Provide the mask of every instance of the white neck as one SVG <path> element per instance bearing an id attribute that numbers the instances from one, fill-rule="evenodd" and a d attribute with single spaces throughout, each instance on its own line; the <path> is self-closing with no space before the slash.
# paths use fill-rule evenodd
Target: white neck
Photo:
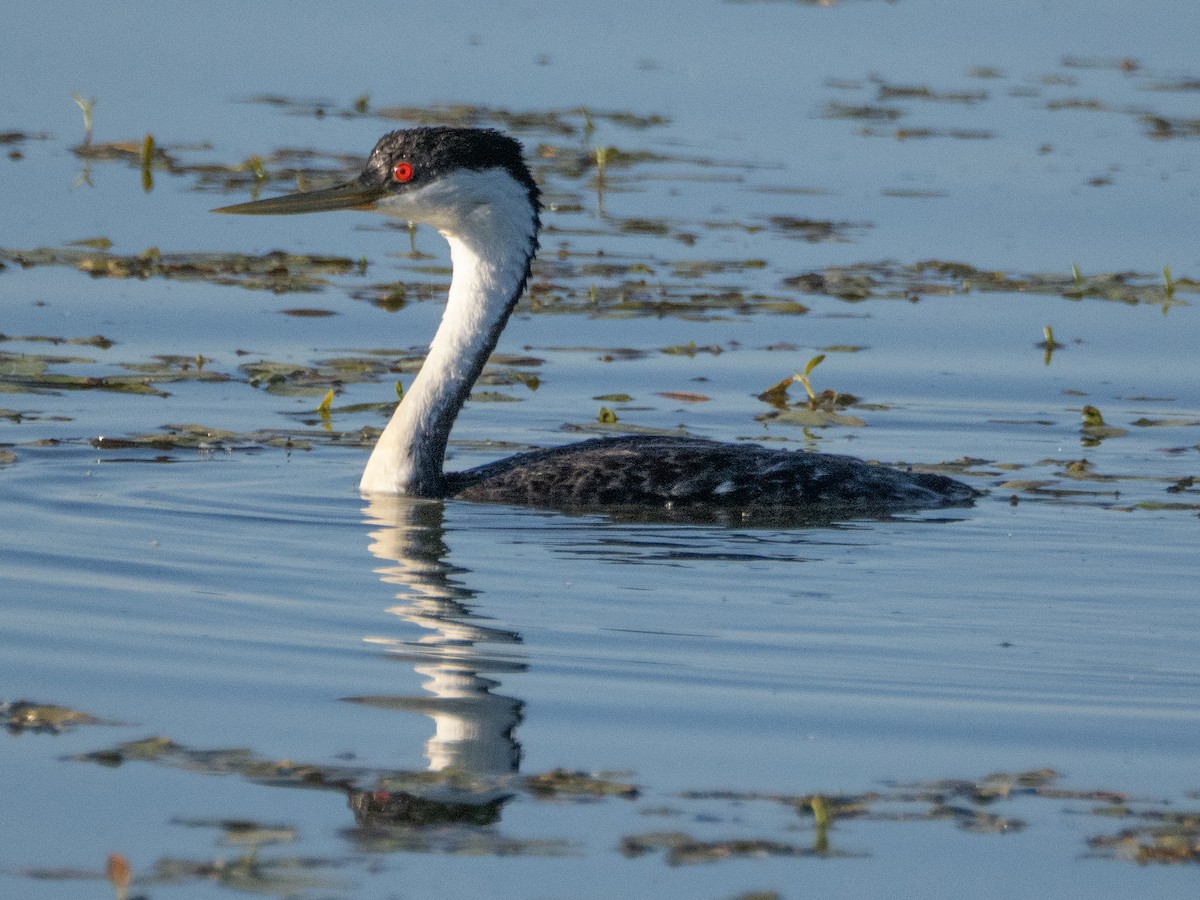
<path id="1" fill-rule="evenodd" d="M 447 441 L 455 419 L 493 349 L 526 280 L 529 264 L 536 247 L 537 218 L 526 189 L 503 172 L 457 172 L 451 185 L 435 185 L 391 213 L 401 217 L 421 212 L 414 220 L 434 223 L 450 245 L 453 274 L 447 306 L 422 368 L 376 444 L 360 482 L 361 492 L 437 497 L 444 493 L 443 464 Z"/>

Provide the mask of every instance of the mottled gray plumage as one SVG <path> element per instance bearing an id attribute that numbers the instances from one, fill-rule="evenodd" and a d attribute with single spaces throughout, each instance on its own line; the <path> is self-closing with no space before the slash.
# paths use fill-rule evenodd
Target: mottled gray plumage
<path id="1" fill-rule="evenodd" d="M 462 472 L 445 474 L 448 493 L 456 498 L 556 508 L 596 509 L 608 506 L 646 505 L 678 509 L 709 505 L 729 510 L 778 512 L 788 510 L 815 514 L 878 515 L 907 509 L 938 508 L 968 505 L 979 493 L 964 484 L 938 474 L 907 472 L 845 456 L 768 448 L 755 444 L 731 444 L 684 436 L 625 436 L 599 439 L 517 455 Z"/>

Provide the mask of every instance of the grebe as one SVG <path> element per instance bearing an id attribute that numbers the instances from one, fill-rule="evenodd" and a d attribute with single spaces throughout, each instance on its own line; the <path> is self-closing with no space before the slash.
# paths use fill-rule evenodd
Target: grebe
<path id="1" fill-rule="evenodd" d="M 388 133 L 378 141 L 360 177 L 340 186 L 223 207 L 215 212 L 246 214 L 289 214 L 341 209 L 375 210 L 405 221 L 433 225 L 449 243 L 453 270 L 448 302 L 424 364 L 373 449 L 360 483 L 362 493 L 473 500 L 559 508 L 642 507 L 788 510 L 800 514 L 870 515 L 968 504 L 979 492 L 942 475 L 906 472 L 842 456 L 723 443 L 685 436 L 629 436 L 602 438 L 525 453 L 465 471 L 443 472 L 447 441 L 454 422 L 529 280 L 540 227 L 540 194 L 517 141 L 497 131 L 477 128 L 422 127 Z"/>

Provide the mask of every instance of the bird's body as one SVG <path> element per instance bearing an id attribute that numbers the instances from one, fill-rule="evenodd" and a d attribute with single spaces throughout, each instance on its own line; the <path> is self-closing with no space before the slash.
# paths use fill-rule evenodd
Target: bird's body
<path id="1" fill-rule="evenodd" d="M 435 127 L 393 132 L 380 139 L 359 179 L 339 187 L 225 207 L 223 212 L 281 214 L 349 208 L 374 209 L 403 220 L 434 225 L 450 244 L 453 273 L 447 306 L 423 366 L 375 446 L 360 482 L 362 492 L 465 499 L 561 508 L 718 506 L 745 509 L 775 508 L 849 515 L 874 515 L 912 509 L 969 504 L 978 492 L 945 476 L 905 472 L 847 457 L 716 442 L 690 437 L 631 436 L 599 439 L 522 454 L 462 472 L 444 473 L 443 463 L 450 430 L 528 281 L 540 224 L 539 191 L 515 141 L 493 130 Z"/>
<path id="2" fill-rule="evenodd" d="M 906 472 L 845 456 L 773 449 L 753 444 L 732 444 L 691 437 L 632 435 L 597 439 L 521 454 L 446 476 L 447 494 L 464 499 L 572 509 L 639 506 L 665 506 L 675 509 L 710 506 L 747 512 L 763 512 L 777 508 L 803 511 L 815 517 L 833 514 L 878 515 L 905 509 L 932 508 L 961 504 L 975 496 L 975 491 L 943 475 Z"/>

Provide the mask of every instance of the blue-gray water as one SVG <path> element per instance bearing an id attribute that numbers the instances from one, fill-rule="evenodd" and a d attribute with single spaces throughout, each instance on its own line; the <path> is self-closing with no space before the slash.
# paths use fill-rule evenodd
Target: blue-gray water
<path id="1" fill-rule="evenodd" d="M 622 855 L 622 837 L 677 830 L 708 841 L 748 838 L 813 845 L 812 819 L 769 801 L 702 799 L 685 792 L 860 793 L 900 782 L 1055 768 L 1065 789 L 1127 792 L 1133 809 L 1195 808 L 1200 642 L 1195 605 L 1200 380 L 1196 368 L 1198 82 L 1195 5 L 1022 2 L 969 10 L 940 0 L 860 1 L 825 7 L 796 3 L 417 6 L 203 8 L 26 6 L 8 11 L 0 43 L 0 132 L 25 132 L 0 162 L 0 249 L 26 250 L 105 236 L 116 254 L 287 250 L 367 261 L 316 293 L 279 295 L 198 280 L 91 278 L 69 266 L 0 269 L 0 333 L 13 338 L 106 336 L 112 348 L 6 339 L 0 353 L 69 356 L 50 371 L 106 378 L 163 355 L 195 358 L 229 380 L 162 382 L 167 398 L 87 390 L 0 394 L 0 540 L 0 699 L 59 703 L 120 724 L 3 736 L 0 894 L 23 897 L 104 897 L 104 858 L 119 851 L 144 880 L 161 859 L 235 858 L 198 819 L 295 826 L 294 843 L 262 848 L 261 858 L 311 857 L 313 885 L 264 880 L 273 896 L 735 896 L 751 890 L 839 896 L 1183 896 L 1196 882 L 1189 867 L 1135 866 L 1087 845 L 1129 823 L 1090 814 L 1097 802 L 1021 796 L 987 807 L 1026 824 L 1005 834 L 975 834 L 946 821 L 834 820 L 831 859 L 755 858 L 672 867 L 660 853 Z M 466 504 L 367 503 L 354 490 L 367 451 L 323 442 L 292 450 L 233 440 L 213 450 L 98 449 L 91 444 L 193 422 L 234 432 L 313 428 L 319 395 L 283 396 L 250 384 L 244 365 L 259 360 L 304 364 L 424 345 L 442 309 L 435 289 L 391 312 L 353 297 L 383 281 L 437 286 L 448 256 L 433 231 L 416 235 L 425 259 L 407 259 L 408 234 L 361 213 L 262 220 L 209 216 L 209 208 L 247 197 L 189 173 L 158 172 L 145 193 L 136 163 L 83 161 L 71 152 L 84 135 L 71 91 L 96 100 L 94 142 L 154 140 L 185 163 L 234 164 L 287 146 L 361 157 L 395 122 L 370 112 L 390 106 L 464 103 L 523 112 L 594 110 L 595 133 L 518 128 L 529 151 L 610 145 L 662 158 L 613 170 L 601 213 L 592 180 L 548 174 L 540 304 L 522 305 L 498 351 L 537 358 L 538 383 L 496 387 L 520 402 L 470 403 L 455 432 L 454 466 L 495 457 L 480 441 L 562 443 L 621 392 L 623 425 L 677 427 L 729 441 L 749 436 L 890 461 L 974 460 L 966 478 L 991 493 L 972 509 L 802 531 L 627 523 Z M 406 830 L 404 847 L 368 846 L 341 792 L 292 790 L 231 774 L 134 762 L 113 769 L 68 758 L 154 734 L 194 750 L 248 749 L 263 759 L 388 771 L 456 767 L 502 779 L 566 766 L 639 784 L 638 799 L 548 803 L 518 789 L 495 824 Z M 853 302 L 784 281 L 834 265 L 884 267 L 948 260 L 1034 282 L 1041 272 L 1062 280 L 1062 290 L 973 290 L 931 269 L 902 296 Z M 771 408 L 755 398 L 825 348 L 813 383 L 862 396 L 867 427 L 808 430 L 756 420 Z M 395 374 L 348 383 L 335 401 L 334 429 L 383 424 L 377 412 L 336 413 L 336 407 L 388 401 Z M 646 278 L 648 294 L 626 310 L 544 302 Z M 232 881 L 198 877 L 136 886 L 151 897 L 222 897 Z M 1125 300 L 1072 297 L 1072 264 L 1082 279 L 1128 272 Z M 779 216 L 846 223 L 842 239 L 809 243 L 777 223 Z M 724 290 L 805 304 L 807 315 L 757 302 L 719 310 L 701 298 Z M 1082 443 L 1079 408 L 1087 403 L 1125 433 Z M 603 113 L 667 117 L 640 130 Z M 897 119 L 838 114 L 858 106 L 895 111 Z M 696 301 L 654 311 L 655 291 Z M 637 267 L 620 275 L 583 267 L 599 260 Z M 1037 345 L 1048 325 L 1063 347 L 1049 356 Z M 300 102 L 288 107 L 244 101 L 267 93 Z M 339 115 L 367 93 L 368 115 Z M 333 112 L 294 114 L 315 98 Z M 334 316 L 283 315 L 301 306 Z M 1167 297 L 1163 266 L 1180 285 Z"/>

